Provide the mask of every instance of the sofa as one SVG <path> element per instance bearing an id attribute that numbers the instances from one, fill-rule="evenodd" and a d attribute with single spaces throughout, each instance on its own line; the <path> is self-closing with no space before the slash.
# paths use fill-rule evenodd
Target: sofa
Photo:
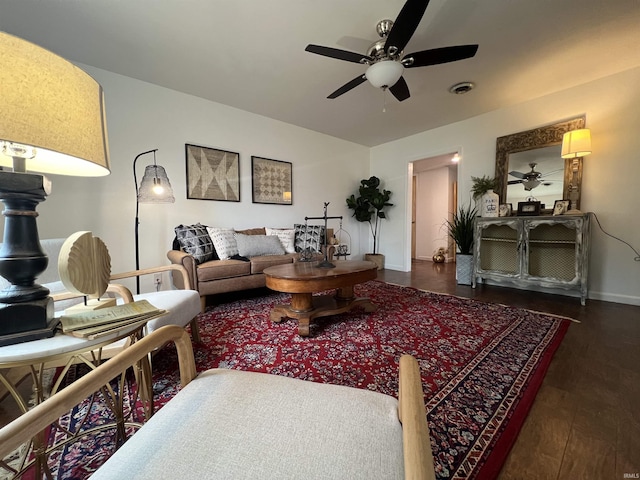
<path id="1" fill-rule="evenodd" d="M 202 312 L 206 309 L 207 296 L 265 287 L 266 283 L 263 271 L 269 267 L 299 261 L 301 253 L 305 252 L 313 258 L 318 260 L 323 257 L 324 245 L 324 226 L 294 225 L 294 228 L 275 228 L 263 227 L 240 230 L 228 228 L 210 227 L 200 224 L 186 226 L 180 225 L 175 228 L 175 237 L 172 250 L 168 251 L 167 256 L 171 263 L 183 266 L 187 270 L 191 288 L 199 292 Z M 176 288 L 184 288 L 183 280 L 178 276 L 174 276 L 173 283 Z M 332 238 L 333 233 L 332 229 L 327 229 L 327 238 Z M 331 259 L 334 248 L 330 245 L 328 253 Z"/>
<path id="2" fill-rule="evenodd" d="M 92 475 L 92 479 L 157 479 L 170 478 L 251 479 L 398 479 L 433 480 L 435 475 L 418 361 L 405 354 L 399 360 L 399 399 L 381 393 L 338 385 L 319 383 L 264 373 L 215 368 L 197 374 L 190 340 L 184 330 L 174 326 L 166 326 L 154 332 L 1 429 L 0 434 L 0 459 L 40 432 L 79 402 L 147 354 L 168 342 L 174 342 L 177 349 L 182 387 L 178 394 L 157 412 Z"/>

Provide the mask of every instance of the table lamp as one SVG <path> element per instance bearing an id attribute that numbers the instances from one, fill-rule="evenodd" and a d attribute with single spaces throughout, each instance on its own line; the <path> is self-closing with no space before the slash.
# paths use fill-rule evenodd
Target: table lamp
<path id="1" fill-rule="evenodd" d="M 572 214 L 577 215 L 581 214 L 577 200 L 581 185 L 581 179 L 580 170 L 578 166 L 578 159 L 591 154 L 591 137 L 589 129 L 578 129 L 566 132 L 563 136 L 561 155 L 562 158 L 571 160 L 571 165 L 570 170 L 571 174 L 569 186 L 569 191 L 570 209 L 565 213 L 570 215 Z"/>
<path id="2" fill-rule="evenodd" d="M 0 249 L 0 274 L 12 284 L 0 292 L 0 346 L 53 336 L 57 322 L 53 319 L 53 303 L 48 289 L 35 283 L 35 279 L 46 269 L 49 260 L 40 245 L 36 222 L 36 207 L 51 192 L 51 182 L 44 176 L 26 171 L 79 176 L 101 176 L 109 174 L 109 158 L 103 90 L 99 84 L 84 71 L 50 51 L 4 32 L 0 32 L 0 84 L 2 88 L 0 115 L 0 198 L 4 205 L 4 228 L 3 243 Z"/>

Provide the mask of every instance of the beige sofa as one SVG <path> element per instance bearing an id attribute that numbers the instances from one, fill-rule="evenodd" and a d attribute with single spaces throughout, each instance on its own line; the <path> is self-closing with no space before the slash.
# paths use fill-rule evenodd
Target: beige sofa
<path id="1" fill-rule="evenodd" d="M 199 291 L 202 311 L 205 311 L 207 295 L 212 295 L 265 287 L 266 283 L 263 271 L 270 266 L 292 263 L 299 260 L 299 253 L 287 253 L 280 255 L 263 255 L 248 257 L 248 261 L 236 259 L 212 260 L 201 263 L 197 263 L 193 256 L 181 250 L 173 249 L 166 254 L 171 263 L 181 265 L 187 270 L 192 289 Z M 236 232 L 246 235 L 265 235 L 265 228 L 254 228 L 245 230 L 239 230 Z M 184 288 L 183 282 L 179 275 L 175 275 L 173 279 L 174 286 L 179 289 Z M 327 229 L 328 239 L 332 237 L 334 231 Z M 333 246 L 328 250 L 331 258 L 333 255 Z M 321 258 L 322 254 L 317 254 L 317 259 Z"/>

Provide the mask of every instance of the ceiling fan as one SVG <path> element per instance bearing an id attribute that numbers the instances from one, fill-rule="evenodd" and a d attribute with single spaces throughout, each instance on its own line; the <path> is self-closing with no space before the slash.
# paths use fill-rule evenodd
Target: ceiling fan
<path id="1" fill-rule="evenodd" d="M 451 62 L 473 57 L 477 53 L 478 45 L 465 45 L 446 47 L 420 51 L 409 54 L 403 56 L 403 50 L 411 38 L 418 26 L 430 0 L 407 0 L 397 17 L 395 21 L 389 20 L 383 20 L 378 23 L 376 29 L 381 38 L 370 46 L 365 55 L 339 49 L 310 44 L 304 49 L 308 52 L 350 62 L 368 65 L 366 72 L 350 81 L 330 94 L 327 98 L 333 99 L 351 90 L 367 80 L 374 86 L 384 90 L 388 89 L 400 102 L 410 97 L 408 86 L 402 75 L 405 68 L 414 68 Z"/>
<path id="2" fill-rule="evenodd" d="M 509 180 L 507 185 L 522 184 L 526 191 L 530 191 L 541 184 L 548 185 L 555 181 L 551 180 L 544 180 L 544 177 L 551 175 L 563 169 L 556 170 L 543 174 L 535 170 L 537 163 L 533 162 L 528 164 L 532 171 L 523 173 L 516 171 L 510 171 L 508 174 L 519 179 L 517 180 Z"/>

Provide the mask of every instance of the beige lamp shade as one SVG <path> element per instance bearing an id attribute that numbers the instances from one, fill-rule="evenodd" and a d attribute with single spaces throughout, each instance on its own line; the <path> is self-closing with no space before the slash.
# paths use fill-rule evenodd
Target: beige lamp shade
<path id="1" fill-rule="evenodd" d="M 49 51 L 19 38 L 0 31 L 0 166 L 13 166 L 13 156 L 26 157 L 26 170 L 35 172 L 80 176 L 101 176 L 109 174 L 109 158 L 103 88 L 88 74 L 68 61 Z M 26 155 L 11 155 L 15 143 L 19 147 L 35 147 L 35 156 Z"/>
<path id="2" fill-rule="evenodd" d="M 565 133 L 563 136 L 561 155 L 562 158 L 570 158 L 583 157 L 592 153 L 591 146 L 591 137 L 589 129 L 577 129 Z"/>

